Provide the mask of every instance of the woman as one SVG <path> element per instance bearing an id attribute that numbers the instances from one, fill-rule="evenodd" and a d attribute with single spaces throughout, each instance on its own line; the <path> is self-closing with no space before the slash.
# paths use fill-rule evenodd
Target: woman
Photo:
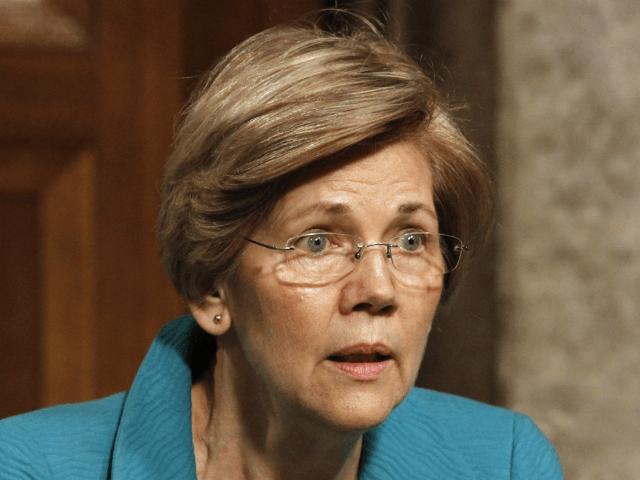
<path id="1" fill-rule="evenodd" d="M 173 322 L 159 334 L 128 393 L 81 405 L 59 407 L 7 420 L 1 424 L 0 478 L 27 478 L 369 479 L 388 478 L 562 478 L 553 449 L 527 417 L 459 398 L 413 388 L 435 311 L 451 292 L 466 252 L 479 249 L 490 223 L 490 187 L 483 168 L 453 122 L 443 98 L 423 71 L 405 53 L 364 24 L 352 31 L 331 34 L 314 27 L 278 27 L 252 37 L 234 49 L 215 68 L 185 114 L 166 173 L 159 224 L 162 260 L 173 283 L 193 314 Z"/>

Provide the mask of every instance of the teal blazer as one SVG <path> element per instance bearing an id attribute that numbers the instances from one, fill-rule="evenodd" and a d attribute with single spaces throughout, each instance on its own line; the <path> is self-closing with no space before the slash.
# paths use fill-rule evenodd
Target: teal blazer
<path id="1" fill-rule="evenodd" d="M 191 423 L 191 381 L 203 368 L 202 352 L 211 351 L 207 339 L 191 317 L 182 317 L 166 326 L 156 338 L 140 368 L 129 392 L 86 403 L 53 407 L 0 421 L 0 479 L 165 480 L 196 479 Z M 562 471 L 554 449 L 529 418 L 520 414 L 450 395 L 414 388 L 381 426 L 365 433 L 359 479 L 428 479 L 437 480 L 562 479 Z"/>

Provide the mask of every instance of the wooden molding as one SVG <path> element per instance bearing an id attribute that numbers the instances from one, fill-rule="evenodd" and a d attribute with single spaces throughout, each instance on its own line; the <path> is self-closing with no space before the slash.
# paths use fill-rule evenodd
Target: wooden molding
<path id="1" fill-rule="evenodd" d="M 89 38 L 85 29 L 76 19 L 65 14 L 62 10 L 58 9 L 46 0 L 0 0 L 0 47 L 20 48 L 59 49 L 76 51 L 85 49 L 89 43 Z"/>
<path id="2" fill-rule="evenodd" d="M 96 313 L 95 236 L 95 163 L 93 153 L 79 150 L 40 192 L 40 216 L 42 251 L 42 316 L 43 350 L 42 354 L 43 388 L 43 404 L 49 405 L 87 400 L 96 397 Z"/>
<path id="3" fill-rule="evenodd" d="M 95 135 L 95 82 L 88 54 L 74 54 L 31 52 L 0 52 L 0 141 L 4 143 L 15 139 L 32 141 L 38 139 L 44 140 L 48 143 L 90 138 Z"/>
<path id="4" fill-rule="evenodd" d="M 18 147 L 4 148 L 0 151 L 0 190 L 2 194 L 29 196 L 39 193 L 50 180 L 55 177 L 66 161 L 48 150 L 40 151 Z"/>
<path id="5" fill-rule="evenodd" d="M 0 402 L 0 418 L 25 412 L 40 407 L 41 368 L 38 289 L 39 284 L 38 267 L 38 239 L 34 234 L 38 229 L 37 201 L 34 195 L 15 194 L 0 190 L 0 359 L 2 398 Z"/>
<path id="6" fill-rule="evenodd" d="M 95 214 L 95 160 L 92 152 L 83 150 L 24 147 L 0 149 L 0 195 L 6 198 L 33 198 L 37 206 L 37 219 L 29 237 L 36 237 L 39 258 L 28 269 L 27 284 L 34 278 L 38 279 L 30 302 L 37 304 L 38 320 L 30 319 L 38 325 L 38 345 L 25 345 L 39 360 L 40 366 L 36 368 L 38 399 L 38 407 L 91 399 L 96 397 L 96 333 Z"/>

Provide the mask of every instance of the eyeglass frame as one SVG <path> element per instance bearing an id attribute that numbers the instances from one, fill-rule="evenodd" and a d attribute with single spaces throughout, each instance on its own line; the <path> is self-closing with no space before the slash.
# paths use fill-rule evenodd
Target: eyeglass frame
<path id="1" fill-rule="evenodd" d="M 381 242 L 375 242 L 370 244 L 357 245 L 358 249 L 354 254 L 356 260 L 360 260 L 363 254 L 363 250 L 368 247 L 377 246 L 386 246 L 386 257 L 391 260 L 396 270 L 411 275 L 418 275 L 400 271 L 393 261 L 391 250 L 392 247 L 402 248 L 399 245 Z M 424 232 L 408 232 L 408 234 L 421 234 L 438 235 L 438 237 L 447 237 L 452 238 L 460 242 L 459 251 L 460 249 L 460 257 L 454 267 L 450 270 L 436 275 L 445 275 L 454 271 L 459 265 L 462 253 L 469 250 L 469 247 L 464 244 L 461 239 L 452 235 L 430 232 Z M 248 237 L 244 237 L 245 240 L 262 247 L 277 251 L 292 251 L 296 249 L 296 246 L 281 247 L 271 244 L 271 245 L 262 243 Z M 363 241 L 362 237 L 348 234 L 340 234 L 333 232 L 311 232 L 313 233 L 298 235 L 287 239 L 287 244 L 290 240 L 306 236 L 312 236 L 313 234 L 326 235 L 346 235 L 357 238 Z M 403 236 L 401 234 L 393 238 Z"/>

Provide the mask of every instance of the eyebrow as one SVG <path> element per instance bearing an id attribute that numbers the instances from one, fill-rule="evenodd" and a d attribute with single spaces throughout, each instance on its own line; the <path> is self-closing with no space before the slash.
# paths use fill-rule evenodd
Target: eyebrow
<path id="1" fill-rule="evenodd" d="M 437 216 L 435 212 L 434 212 L 432 208 L 422 203 L 408 203 L 402 204 L 398 207 L 398 213 L 405 215 L 409 215 L 417 211 L 423 211 L 428 214 L 436 220 L 437 220 Z"/>
<path id="2" fill-rule="evenodd" d="M 318 202 L 320 203 L 313 204 L 306 208 L 298 212 L 290 218 L 293 220 L 297 220 L 306 216 L 312 213 L 326 213 L 330 214 L 334 216 L 342 215 L 348 213 L 352 211 L 351 207 L 344 203 L 334 202 Z"/>

